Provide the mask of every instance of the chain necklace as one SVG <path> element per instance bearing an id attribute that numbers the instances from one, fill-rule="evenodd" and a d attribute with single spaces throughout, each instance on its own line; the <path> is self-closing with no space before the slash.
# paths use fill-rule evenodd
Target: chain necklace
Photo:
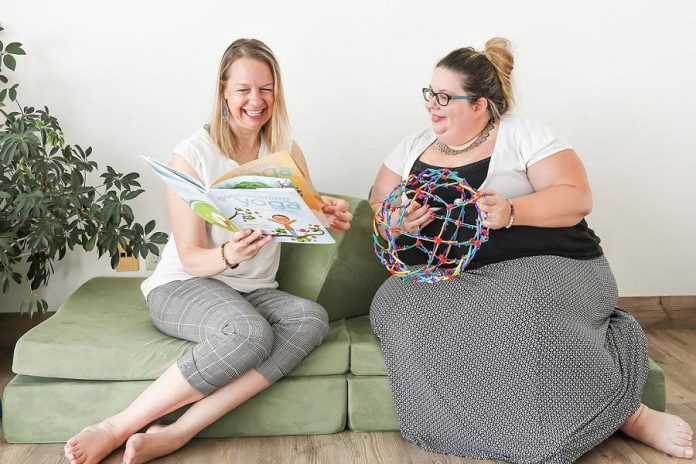
<path id="1" fill-rule="evenodd" d="M 437 150 L 442 153 L 449 156 L 453 156 L 468 152 L 480 146 L 488 139 L 490 132 L 494 127 L 494 120 L 490 119 L 487 124 L 470 145 L 458 150 L 452 148 L 445 144 L 437 138 L 436 139 L 434 145 Z"/>

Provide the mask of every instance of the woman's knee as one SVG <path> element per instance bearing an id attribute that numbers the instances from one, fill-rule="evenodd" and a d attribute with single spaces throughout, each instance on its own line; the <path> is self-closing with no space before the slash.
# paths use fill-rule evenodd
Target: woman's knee
<path id="1" fill-rule="evenodd" d="M 274 341 L 274 332 L 268 321 L 259 315 L 249 315 L 242 318 L 239 318 L 228 321 L 221 330 L 227 337 L 230 343 L 238 344 L 245 343 L 253 346 L 267 354 L 270 354 Z"/>
<path id="2" fill-rule="evenodd" d="M 303 338 L 310 339 L 318 339 L 318 343 L 328 334 L 329 320 L 328 314 L 323 306 L 313 301 L 304 299 L 296 302 L 297 306 L 292 313 L 291 319 L 296 322 L 297 330 Z"/>

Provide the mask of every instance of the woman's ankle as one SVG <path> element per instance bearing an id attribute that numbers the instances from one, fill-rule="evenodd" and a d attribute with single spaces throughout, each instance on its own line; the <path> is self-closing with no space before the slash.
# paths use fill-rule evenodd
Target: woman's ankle
<path id="1" fill-rule="evenodd" d="M 631 435 L 639 421 L 640 417 L 646 409 L 650 409 L 646 405 L 641 403 L 639 407 L 624 423 L 620 428 L 620 430 L 627 434 Z"/>
<path id="2" fill-rule="evenodd" d="M 173 440 L 182 445 L 187 443 L 193 438 L 194 438 L 197 432 L 189 429 L 176 422 L 168 425 L 164 428 L 156 433 L 166 433 Z"/>

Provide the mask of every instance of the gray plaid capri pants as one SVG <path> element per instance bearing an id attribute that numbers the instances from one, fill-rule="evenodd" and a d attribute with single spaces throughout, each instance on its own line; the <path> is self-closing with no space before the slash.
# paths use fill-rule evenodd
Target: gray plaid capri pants
<path id="1" fill-rule="evenodd" d="M 277 289 L 260 289 L 247 293 L 240 293 L 219 280 L 199 277 L 186 280 L 170 282 L 152 290 L 147 299 L 149 310 L 155 326 L 165 334 L 198 343 L 178 360 L 177 364 L 186 380 L 199 392 L 206 395 L 231 382 L 253 368 L 272 383 L 289 373 L 321 342 L 328 331 L 328 316 L 324 308 L 315 302 L 286 293 Z"/>

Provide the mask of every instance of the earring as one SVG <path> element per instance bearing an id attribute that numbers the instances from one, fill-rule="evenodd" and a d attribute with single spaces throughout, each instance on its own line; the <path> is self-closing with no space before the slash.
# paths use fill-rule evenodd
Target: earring
<path id="1" fill-rule="evenodd" d="M 223 99 L 222 110 L 222 119 L 223 123 L 227 123 L 229 114 L 227 103 L 225 99 Z"/>

